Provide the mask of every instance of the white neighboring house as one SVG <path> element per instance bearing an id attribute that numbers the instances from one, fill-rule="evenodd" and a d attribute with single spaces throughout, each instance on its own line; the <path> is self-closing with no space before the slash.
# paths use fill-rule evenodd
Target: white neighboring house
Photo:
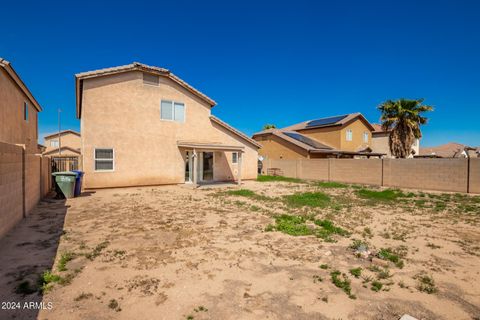
<path id="1" fill-rule="evenodd" d="M 375 130 L 372 133 L 372 152 L 378 153 L 382 153 L 386 154 L 385 158 L 393 158 L 389 146 L 389 137 L 390 131 L 384 131 L 380 124 L 372 124 Z M 412 146 L 412 152 L 409 158 L 413 158 L 415 155 L 419 155 L 420 151 L 420 139 L 415 139 L 414 143 Z"/>

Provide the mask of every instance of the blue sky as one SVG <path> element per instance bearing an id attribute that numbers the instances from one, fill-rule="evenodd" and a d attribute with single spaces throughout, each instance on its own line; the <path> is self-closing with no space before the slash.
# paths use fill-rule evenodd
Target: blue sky
<path id="1" fill-rule="evenodd" d="M 387 99 L 425 97 L 425 103 L 435 106 L 431 121 L 423 129 L 423 146 L 429 146 L 453 141 L 480 146 L 480 1 L 237 1 L 147 1 L 111 1 L 52 2 L 48 1 L 9 1 L 2 4 L 0 56 L 10 61 L 44 108 L 39 119 L 40 136 L 57 131 L 57 108 L 62 108 L 62 128 L 80 129 L 75 116 L 74 73 L 130 63 L 136 61 L 167 68 L 218 102 L 212 113 L 250 135 L 267 123 L 273 123 L 280 127 L 309 119 L 360 111 L 373 123 L 380 118 L 375 106 Z"/>

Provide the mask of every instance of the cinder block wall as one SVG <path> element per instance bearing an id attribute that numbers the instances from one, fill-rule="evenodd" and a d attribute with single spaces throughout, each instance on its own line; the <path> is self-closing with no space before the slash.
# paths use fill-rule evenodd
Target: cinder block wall
<path id="1" fill-rule="evenodd" d="M 23 148 L 19 146 L 4 143 L 0 142 L 0 238 L 23 218 L 23 202 L 22 179 L 22 166 Z"/>
<path id="2" fill-rule="evenodd" d="M 469 192 L 472 193 L 476 193 L 480 194 L 480 158 L 472 158 L 474 159 L 470 159 L 470 188 Z"/>
<path id="3" fill-rule="evenodd" d="M 39 155 L 26 153 L 24 147 L 0 142 L 0 239 L 11 229 L 26 215 L 34 208 L 40 199 L 50 191 L 51 183 L 51 167 L 50 158 Z"/>
<path id="4" fill-rule="evenodd" d="M 329 159 L 330 163 L 330 180 L 332 181 L 367 184 L 377 185 L 381 185 L 382 181 L 382 159 Z"/>
<path id="5" fill-rule="evenodd" d="M 467 192 L 467 159 L 384 159 L 384 186 L 401 187 L 419 189 L 447 191 L 462 192 Z"/>
<path id="6" fill-rule="evenodd" d="M 298 177 L 302 179 L 317 180 L 329 180 L 329 165 L 328 163 L 329 159 L 312 159 L 310 160 L 299 160 L 298 163 L 300 169 L 296 171 L 300 173 Z"/>
<path id="7" fill-rule="evenodd" d="M 284 176 L 313 180 L 321 180 L 376 185 L 392 187 L 459 192 L 466 193 L 468 184 L 470 193 L 480 193 L 480 159 L 476 158 L 470 159 L 470 174 L 468 182 L 468 159 L 454 159 L 326 159 L 278 160 L 267 160 L 265 172 L 270 168 L 279 168 Z"/>

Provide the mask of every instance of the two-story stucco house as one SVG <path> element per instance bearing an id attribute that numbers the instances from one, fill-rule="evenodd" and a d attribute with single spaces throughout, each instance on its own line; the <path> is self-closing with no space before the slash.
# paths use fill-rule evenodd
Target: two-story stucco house
<path id="1" fill-rule="evenodd" d="M 23 145 L 26 153 L 33 154 L 41 152 L 38 145 L 38 112 L 42 111 L 41 107 L 25 84 L 14 70 L 9 62 L 0 57 L 0 141 L 5 143 Z"/>
<path id="2" fill-rule="evenodd" d="M 258 143 L 211 114 L 212 107 L 216 105 L 214 101 L 182 80 L 166 69 L 149 66 L 139 63 L 133 63 L 129 65 L 76 74 L 77 117 L 81 120 L 81 153 L 84 175 L 84 187 L 92 188 L 189 183 L 198 184 L 204 182 L 255 179 L 257 174 Z"/>
<path id="3" fill-rule="evenodd" d="M 272 160 L 281 159 L 329 158 L 345 158 L 362 157 L 381 156 L 382 154 L 372 152 L 371 147 L 371 142 L 373 127 L 365 118 L 361 113 L 354 113 L 345 115 L 316 119 L 303 122 L 280 129 L 269 129 L 254 134 L 253 138 L 262 145 L 259 153 L 263 158 Z"/>
<path id="4" fill-rule="evenodd" d="M 381 124 L 372 124 L 374 130 L 372 133 L 372 151 L 380 153 L 384 153 L 386 158 L 393 158 L 389 145 L 389 141 L 390 131 L 383 131 Z M 418 156 L 420 153 L 420 139 L 415 139 L 411 149 L 412 149 L 409 158 L 413 158 L 414 156 Z"/>
<path id="5" fill-rule="evenodd" d="M 45 150 L 43 154 L 46 155 L 60 157 L 58 156 L 69 157 L 76 157 L 80 155 L 81 144 L 81 140 L 80 133 L 73 130 L 63 130 L 62 132 L 56 133 L 51 134 L 44 137 L 45 143 Z"/>

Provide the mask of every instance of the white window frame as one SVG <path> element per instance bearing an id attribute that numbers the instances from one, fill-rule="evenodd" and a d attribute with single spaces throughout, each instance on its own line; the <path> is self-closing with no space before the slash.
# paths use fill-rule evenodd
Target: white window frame
<path id="1" fill-rule="evenodd" d="M 185 103 L 183 102 L 172 100 L 166 100 L 162 99 L 160 102 L 160 120 L 165 121 L 180 123 L 185 123 L 186 121 L 186 111 L 187 107 Z M 166 119 L 162 118 L 162 102 L 171 102 L 171 109 L 172 119 Z M 183 121 L 179 121 L 175 120 L 175 104 L 182 104 L 183 106 Z"/>
<path id="2" fill-rule="evenodd" d="M 110 147 L 94 147 L 93 158 L 94 158 L 93 167 L 94 172 L 111 172 L 115 171 L 115 152 L 114 148 Z M 100 150 L 103 149 L 111 149 L 112 151 L 112 159 L 98 158 L 97 160 L 96 155 L 96 150 Z M 96 169 L 96 161 L 112 161 L 112 169 Z"/>
<path id="3" fill-rule="evenodd" d="M 59 146 L 59 141 L 56 139 L 52 140 L 50 140 L 50 147 L 58 148 Z"/>
<path id="4" fill-rule="evenodd" d="M 353 131 L 351 129 L 347 129 L 346 132 L 346 141 L 353 141 Z"/>
<path id="5" fill-rule="evenodd" d="M 363 141 L 364 143 L 368 143 L 369 141 L 369 136 L 368 131 L 364 131 L 363 136 Z"/>
<path id="6" fill-rule="evenodd" d="M 239 155 L 238 152 L 232 152 L 232 164 L 238 164 Z M 234 162 L 234 154 L 236 154 L 236 159 Z"/>

